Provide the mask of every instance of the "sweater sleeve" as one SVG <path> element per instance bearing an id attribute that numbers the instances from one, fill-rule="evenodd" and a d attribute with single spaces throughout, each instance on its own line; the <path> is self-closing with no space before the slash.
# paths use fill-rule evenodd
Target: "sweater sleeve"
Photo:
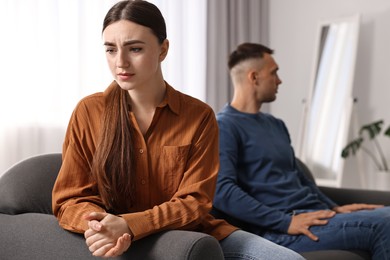
<path id="1" fill-rule="evenodd" d="M 282 232 L 287 231 L 291 221 L 291 215 L 270 207 L 257 200 L 242 188 L 238 179 L 238 155 L 240 151 L 240 134 L 235 130 L 234 125 L 220 118 L 218 120 L 220 135 L 220 168 L 217 181 L 216 192 L 214 200 L 214 207 L 228 215 L 247 223 L 263 228 L 271 229 Z"/>
<path id="2" fill-rule="evenodd" d="M 305 176 L 299 168 L 298 170 L 300 179 L 303 184 L 309 187 L 314 194 L 317 194 L 318 199 L 324 203 L 331 209 L 339 205 L 336 203 L 328 197 L 320 190 L 316 184 Z"/>

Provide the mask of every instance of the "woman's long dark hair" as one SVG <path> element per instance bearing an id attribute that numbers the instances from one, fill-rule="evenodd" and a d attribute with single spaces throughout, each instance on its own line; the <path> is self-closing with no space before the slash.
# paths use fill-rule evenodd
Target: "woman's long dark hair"
<path id="1" fill-rule="evenodd" d="M 132 206 L 136 198 L 135 193 L 135 182 L 136 174 L 134 168 L 134 149 L 133 136 L 134 128 L 129 117 L 130 105 L 130 97 L 127 91 L 122 89 L 118 86 L 106 96 L 101 133 L 99 142 L 97 146 L 92 165 L 92 175 L 95 179 L 97 183 L 99 193 L 106 209 L 118 213 L 126 212 L 128 208 Z M 149 28 L 156 36 L 160 44 L 166 39 L 166 27 L 164 19 L 159 9 L 154 5 L 145 1 L 136 0 L 134 1 L 121 1 L 114 5 L 107 13 L 103 23 L 103 32 L 107 26 L 120 20 L 127 20 Z"/>

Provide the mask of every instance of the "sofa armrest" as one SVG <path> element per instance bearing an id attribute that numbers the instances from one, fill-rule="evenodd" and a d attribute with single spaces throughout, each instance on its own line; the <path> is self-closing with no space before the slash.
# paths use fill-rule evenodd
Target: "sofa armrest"
<path id="1" fill-rule="evenodd" d="M 321 191 L 329 197 L 334 201 L 340 205 L 356 203 L 380 204 L 388 206 L 390 205 L 390 191 L 367 190 L 359 189 L 342 188 L 326 187 L 319 187 Z"/>
<path id="2" fill-rule="evenodd" d="M 31 157 L 17 163 L 8 169 L 0 178 L 0 213 L 9 214 L 34 213 L 41 213 L 52 214 L 52 189 L 61 165 L 62 161 L 60 153 L 53 153 L 51 154 L 44 154 Z"/>
<path id="3" fill-rule="evenodd" d="M 53 215 L 36 213 L 25 213 L 27 214 L 14 215 L 0 214 L 0 224 L 1 228 L 0 237 L 0 250 L 2 259 L 29 259 L 33 260 L 48 259 L 92 259 L 96 260 L 88 250 L 82 235 L 72 233 L 62 229 Z M 223 254 L 218 241 L 213 237 L 206 234 L 195 232 L 174 230 L 159 233 L 134 242 L 128 251 L 123 255 L 115 259 L 137 259 L 150 260 L 154 259 L 165 260 L 180 260 L 187 259 L 192 260 L 223 259 Z"/>

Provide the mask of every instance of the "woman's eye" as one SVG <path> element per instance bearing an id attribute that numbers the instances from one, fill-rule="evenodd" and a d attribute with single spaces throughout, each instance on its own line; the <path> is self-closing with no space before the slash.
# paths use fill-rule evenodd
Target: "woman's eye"
<path id="1" fill-rule="evenodd" d="M 106 52 L 110 54 L 114 53 L 115 51 L 115 49 L 106 49 Z"/>

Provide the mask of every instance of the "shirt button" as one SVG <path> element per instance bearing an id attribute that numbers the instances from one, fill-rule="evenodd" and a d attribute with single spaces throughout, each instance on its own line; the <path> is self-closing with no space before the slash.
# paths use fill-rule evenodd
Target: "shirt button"
<path id="1" fill-rule="evenodd" d="M 144 150 L 143 149 L 139 149 L 139 153 L 142 154 L 143 154 Z"/>
<path id="2" fill-rule="evenodd" d="M 146 184 L 146 181 L 145 180 L 141 180 L 141 184 L 144 185 Z"/>

